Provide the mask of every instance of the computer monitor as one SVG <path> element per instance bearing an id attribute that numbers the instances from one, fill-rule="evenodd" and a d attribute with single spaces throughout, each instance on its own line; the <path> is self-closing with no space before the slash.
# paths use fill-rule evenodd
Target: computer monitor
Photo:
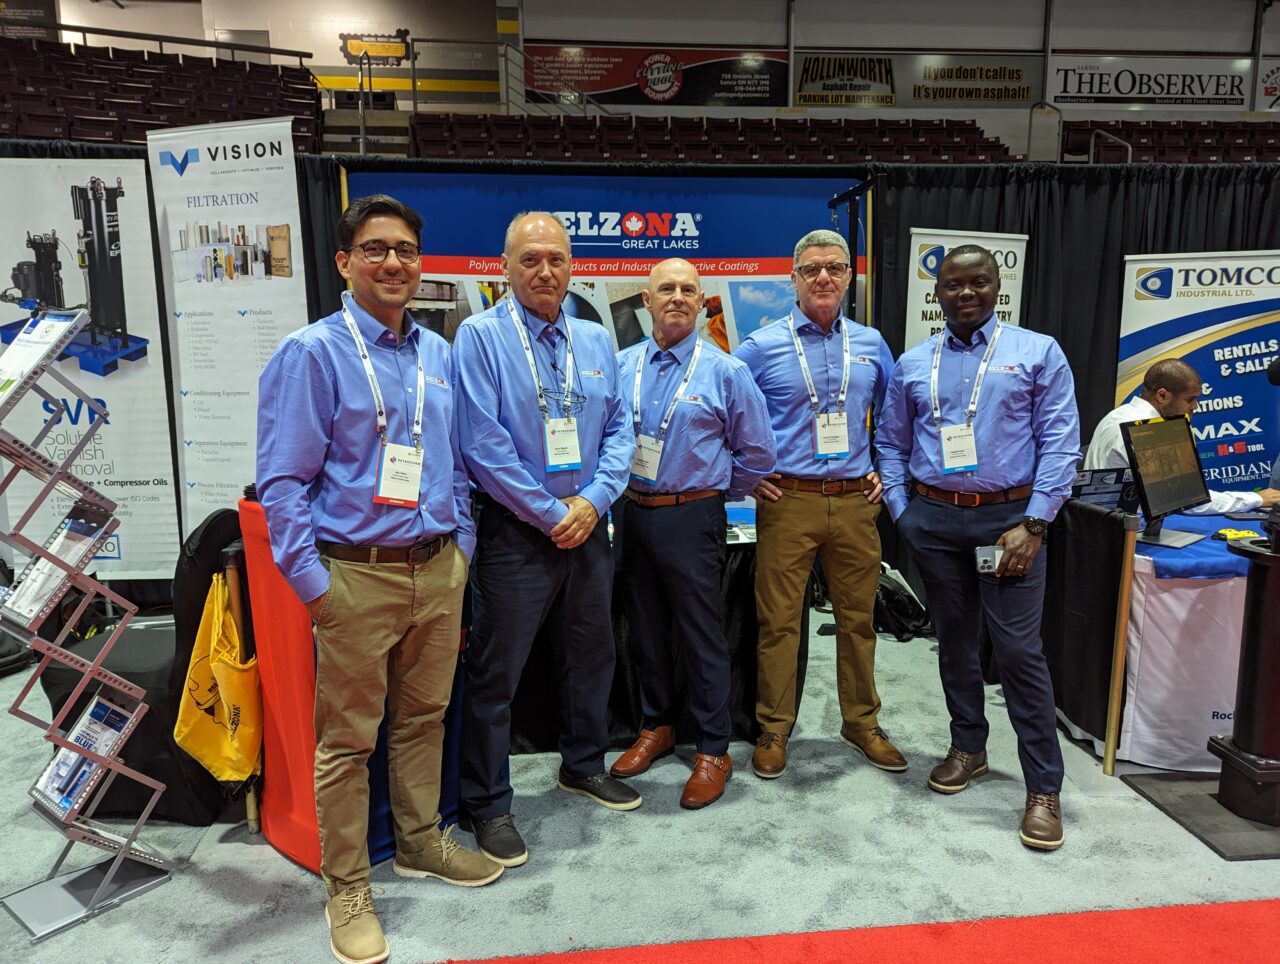
<path id="1" fill-rule="evenodd" d="M 1188 418 L 1140 420 L 1120 425 L 1130 465 L 1137 483 L 1140 502 L 1147 524 L 1138 541 L 1181 548 L 1203 539 L 1203 535 L 1162 528 L 1164 516 L 1210 502 L 1210 498 Z"/>

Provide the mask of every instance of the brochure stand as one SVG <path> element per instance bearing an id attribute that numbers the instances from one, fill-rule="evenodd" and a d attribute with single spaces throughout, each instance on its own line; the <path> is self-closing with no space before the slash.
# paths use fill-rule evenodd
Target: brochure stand
<path id="1" fill-rule="evenodd" d="M 56 753 L 30 789 L 34 811 L 65 837 L 67 844 L 43 880 L 7 896 L 0 901 L 38 941 L 168 881 L 173 862 L 137 839 L 166 786 L 124 764 L 120 751 L 147 710 L 144 690 L 105 669 L 103 663 L 136 611 L 136 607 L 83 572 L 108 537 L 116 530 L 115 503 L 71 474 L 70 467 L 92 438 L 107 411 L 50 365 L 90 319 L 85 311 L 47 311 L 32 317 L 0 359 L 0 456 L 11 466 L 0 482 L 0 494 L 24 471 L 44 484 L 9 532 L 0 531 L 1 540 L 31 558 L 14 588 L 0 596 L 0 630 L 16 637 L 41 656 L 38 665 L 10 708 L 10 713 L 41 728 Z M 46 376 L 98 415 L 57 464 L 42 453 L 40 444 L 59 418 L 51 418 L 29 443 L 4 430 L 3 421 L 27 392 L 34 392 L 60 410 L 60 404 L 37 383 Z M 151 797 L 133 825 L 122 835 L 94 821 L 92 816 L 108 787 L 120 775 L 151 788 Z M 82 659 L 61 646 L 96 596 L 104 597 L 123 615 L 93 661 Z M 53 660 L 81 671 L 82 677 L 59 712 L 48 723 L 22 708 L 23 702 Z M 57 526 L 42 544 L 32 541 L 23 530 L 51 496 L 71 503 Z M 73 585 L 84 596 L 52 643 L 36 633 Z M 74 844 L 83 843 L 112 855 L 108 859 L 80 870 L 59 873 Z M 74 722 L 67 719 L 83 692 L 92 692 L 87 709 Z"/>

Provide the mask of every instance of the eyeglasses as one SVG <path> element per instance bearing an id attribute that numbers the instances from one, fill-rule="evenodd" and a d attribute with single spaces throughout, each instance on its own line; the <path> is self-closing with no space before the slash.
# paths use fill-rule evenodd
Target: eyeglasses
<path id="1" fill-rule="evenodd" d="M 795 270 L 807 281 L 815 281 L 825 269 L 831 279 L 841 278 L 850 270 L 850 264 L 842 262 L 833 262 L 820 264 L 808 264 L 797 266 Z"/>
<path id="2" fill-rule="evenodd" d="M 379 264 L 385 261 L 391 249 L 383 242 L 374 240 L 347 248 L 348 253 L 356 248 L 360 249 L 365 259 L 372 264 Z M 402 242 L 394 246 L 395 255 L 402 264 L 409 265 L 418 261 L 420 257 L 420 246 L 409 242 Z"/>

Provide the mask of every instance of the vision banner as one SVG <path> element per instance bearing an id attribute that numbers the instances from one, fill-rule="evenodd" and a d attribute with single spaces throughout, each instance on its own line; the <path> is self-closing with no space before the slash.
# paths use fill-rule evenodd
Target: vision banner
<path id="1" fill-rule="evenodd" d="M 1000 271 L 1001 290 L 997 300 L 996 315 L 1003 323 L 1020 325 L 1022 281 L 1025 269 L 1027 235 L 948 231 L 923 228 L 911 228 L 914 270 L 909 273 L 907 310 L 904 347 L 909 348 L 941 331 L 945 322 L 934 293 L 938 270 L 946 254 L 960 244 L 978 244 L 992 252 Z"/>
<path id="2" fill-rule="evenodd" d="M 509 290 L 499 264 L 504 234 L 510 218 L 521 210 L 549 210 L 565 225 L 573 247 L 573 276 L 565 308 L 573 314 L 605 325 L 619 350 L 647 338 L 653 325 L 640 297 L 650 269 L 663 258 L 683 257 L 698 267 L 708 304 L 699 322 L 701 335 L 729 352 L 751 331 L 788 313 L 795 302 L 790 276 L 795 243 L 812 229 L 829 228 L 849 237 L 846 224 L 833 224 L 827 200 L 857 184 L 848 179 L 480 175 L 366 171 L 348 176 L 349 197 L 388 192 L 418 210 L 424 217 L 422 276 L 418 296 L 408 307 L 420 323 L 451 340 L 461 320 L 492 305 Z M 860 243 L 856 257 L 861 267 L 864 252 Z"/>
<path id="3" fill-rule="evenodd" d="M 13 186 L 0 209 L 0 269 L 21 297 L 63 307 L 84 306 L 91 322 L 55 363 L 57 370 L 107 409 L 109 415 L 72 469 L 76 474 L 117 503 L 120 526 L 89 568 L 102 578 L 171 578 L 179 544 L 164 366 L 154 270 L 153 243 L 144 164 L 137 160 L 0 159 L 0 180 Z M 42 451 L 59 463 L 99 416 L 48 378 L 41 385 L 55 397 L 51 402 L 31 392 L 6 420 L 5 429 L 27 441 L 55 414 L 63 416 L 43 440 Z M 23 531 L 36 542 L 43 542 L 71 504 L 53 497 Z M 20 473 L 6 493 L 8 517 L 15 522 L 42 486 L 37 480 Z M 14 305 L 0 303 L 0 339 L 10 343 L 30 313 Z"/>
<path id="4" fill-rule="evenodd" d="M 1280 251 L 1126 256 L 1116 401 L 1118 405 L 1138 395 L 1147 367 L 1164 358 L 1181 358 L 1197 370 L 1203 382 L 1198 410 L 1191 421 L 1208 486 L 1220 489 L 1252 489 L 1266 486 L 1280 441 L 1275 388 L 1268 383 L 1266 367 L 1280 355 Z"/>
<path id="5" fill-rule="evenodd" d="M 168 321 L 171 338 L 183 529 L 188 533 L 213 510 L 235 506 L 245 485 L 254 479 L 257 376 L 284 335 L 308 323 L 297 187 L 290 118 L 150 131 L 148 144 Z"/>

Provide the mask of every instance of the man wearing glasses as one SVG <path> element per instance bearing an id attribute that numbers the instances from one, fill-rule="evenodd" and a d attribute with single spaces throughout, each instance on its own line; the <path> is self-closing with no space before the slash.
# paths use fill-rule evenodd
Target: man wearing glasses
<path id="1" fill-rule="evenodd" d="M 367 845 L 369 802 L 367 761 L 375 745 L 385 703 L 391 711 L 388 745 L 396 842 L 395 873 L 409 877 L 434 877 L 460 886 L 479 886 L 497 879 L 504 868 L 482 855 L 463 849 L 439 825 L 438 807 L 444 718 L 455 674 L 467 563 L 475 544 L 467 481 L 453 427 L 453 367 L 447 343 L 414 323 L 404 308 L 419 288 L 421 217 L 387 195 L 354 200 L 339 221 L 338 271 L 352 283 L 341 310 L 285 338 L 261 374 L 256 481 L 277 565 L 315 621 L 315 791 L 332 952 L 339 961 L 374 964 L 390 953 L 372 902 Z"/>
<path id="2" fill-rule="evenodd" d="M 571 272 L 570 241 L 561 223 L 549 213 L 527 213 L 514 218 L 507 229 L 501 265 L 511 286 L 511 296 L 462 323 L 454 340 L 459 382 L 459 435 L 468 470 L 477 485 L 478 547 L 472 574 L 473 621 L 467 640 L 461 797 L 482 852 L 507 867 L 525 864 L 529 853 L 511 814 L 513 793 L 506 764 L 510 741 L 511 703 L 537 632 L 547 626 L 559 669 L 561 721 L 559 787 L 613 810 L 633 810 L 641 804 L 640 795 L 604 770 L 608 736 L 605 715 L 615 664 L 610 602 L 613 569 L 605 515 L 625 487 L 635 448 L 630 414 L 620 395 L 611 337 L 601 325 L 570 316 L 563 307 Z"/>
<path id="3" fill-rule="evenodd" d="M 876 525 L 882 488 L 871 464 L 868 415 L 882 403 L 893 359 L 880 333 L 851 321 L 842 314 L 843 300 L 851 279 L 851 256 L 843 236 L 828 229 L 807 233 L 795 246 L 792 275 L 797 303 L 791 314 L 750 334 L 734 353 L 751 371 L 767 402 L 778 454 L 775 472 L 758 483 L 756 596 L 759 622 L 757 716 L 761 731 L 752 760 L 754 773 L 765 780 L 782 776 L 787 764 L 787 742 L 796 717 L 799 634 L 805 590 L 815 555 L 821 559 L 834 608 L 837 640 L 837 681 L 842 720 L 840 739 L 881 770 L 905 771 L 908 763 L 879 726 L 880 701 L 874 680 L 875 633 L 871 616 L 880 568 L 880 546 Z"/>

